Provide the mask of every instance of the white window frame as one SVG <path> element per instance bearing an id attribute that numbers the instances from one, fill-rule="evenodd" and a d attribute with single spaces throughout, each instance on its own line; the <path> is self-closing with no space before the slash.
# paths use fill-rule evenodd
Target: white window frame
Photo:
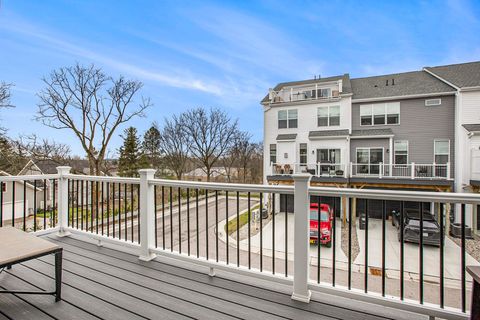
<path id="1" fill-rule="evenodd" d="M 282 110 L 278 110 L 277 115 L 277 128 L 279 129 L 283 129 L 298 128 L 298 109 L 286 109 Z M 280 118 L 279 114 L 281 113 L 279 112 L 285 112 L 287 113 L 287 117 L 286 119 L 287 123 L 287 127 L 285 128 L 280 128 L 279 124 Z M 294 117 L 290 118 L 290 113 L 291 111 L 295 111 L 297 116 L 296 115 L 297 125 L 296 127 L 290 127 L 289 122 L 291 120 L 295 119 Z"/>
<path id="2" fill-rule="evenodd" d="M 438 106 L 442 104 L 442 99 L 440 98 L 437 98 L 433 99 L 426 99 L 425 102 L 425 106 L 429 107 L 434 106 Z M 427 103 L 432 101 L 438 101 L 438 103 L 433 104 L 429 104 Z"/>
<path id="3" fill-rule="evenodd" d="M 308 143 L 303 143 L 299 143 L 299 151 L 298 153 L 299 157 L 298 161 L 300 165 L 307 165 L 308 163 Z M 305 151 L 306 149 L 305 158 L 306 156 L 306 160 L 303 164 L 301 161 L 301 156 L 302 156 L 301 152 L 302 148 L 301 149 L 302 144 L 304 144 L 306 146 Z"/>
<path id="4" fill-rule="evenodd" d="M 379 126 L 393 126 L 400 125 L 401 111 L 401 107 L 400 102 L 388 102 L 384 103 L 370 104 L 360 105 L 359 110 L 359 122 L 360 126 L 364 127 Z M 389 104 L 398 104 L 398 123 L 392 124 L 388 124 L 388 114 L 387 110 Z M 383 105 L 384 111 L 384 124 L 375 124 L 374 121 L 374 115 L 373 110 L 376 105 L 379 106 L 379 105 Z M 364 108 L 369 107 L 370 110 L 371 124 L 367 125 L 363 125 L 362 122 L 362 107 Z"/>
<path id="5" fill-rule="evenodd" d="M 437 154 L 436 151 L 436 143 L 439 142 L 443 142 L 447 141 L 448 143 L 448 159 L 447 163 L 450 163 L 450 158 L 451 148 L 450 139 L 434 139 L 434 146 L 433 159 L 433 163 L 436 163 L 436 155 L 446 155 L 444 154 Z"/>
<path id="6" fill-rule="evenodd" d="M 277 144 L 269 144 L 269 161 L 272 163 L 277 163 L 278 159 L 277 152 Z M 271 161 L 272 153 L 271 154 L 272 150 L 272 146 L 275 146 L 275 162 Z"/>
<path id="7" fill-rule="evenodd" d="M 340 105 L 333 105 L 329 106 L 322 106 L 317 108 L 317 127 L 339 127 L 341 124 L 341 110 Z M 330 109 L 335 107 L 338 108 L 339 114 L 339 124 L 337 125 L 331 125 L 330 123 L 331 113 Z M 327 118 L 327 125 L 325 126 L 320 126 L 318 122 L 319 117 L 319 113 L 320 109 L 325 109 L 326 107 L 328 115 Z"/>
<path id="8" fill-rule="evenodd" d="M 394 145 L 393 143 L 394 148 L 393 159 L 394 165 L 399 166 L 405 166 L 409 164 L 409 141 L 407 140 L 394 140 Z M 396 153 L 397 151 L 395 147 L 395 142 L 406 142 L 407 150 L 407 163 L 405 164 L 397 164 L 396 161 Z"/>

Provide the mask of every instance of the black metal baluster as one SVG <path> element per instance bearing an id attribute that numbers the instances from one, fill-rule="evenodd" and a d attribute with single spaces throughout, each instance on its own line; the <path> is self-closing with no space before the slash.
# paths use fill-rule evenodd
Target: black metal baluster
<path id="1" fill-rule="evenodd" d="M 216 262 L 219 262 L 219 247 L 218 228 L 218 190 L 215 190 L 215 236 L 216 242 L 215 246 L 216 258 Z"/>
<path id="2" fill-rule="evenodd" d="M 15 188 L 16 184 L 15 181 L 12 181 L 12 214 L 12 227 L 16 226 L 15 225 L 15 202 L 16 204 Z"/>
<path id="3" fill-rule="evenodd" d="M 196 253 L 198 259 L 199 257 L 199 194 L 198 189 L 195 189 L 195 193 L 196 209 Z"/>
<path id="4" fill-rule="evenodd" d="M 401 201 L 400 216 L 400 299 L 403 300 L 404 298 L 404 201 Z"/>
<path id="5" fill-rule="evenodd" d="M 321 267 L 320 263 L 321 263 L 320 255 L 321 255 L 320 241 L 321 237 L 321 230 L 320 226 L 321 220 L 321 198 L 319 195 L 318 199 L 318 203 L 317 230 L 317 283 L 320 283 L 320 279 Z"/>
<path id="6" fill-rule="evenodd" d="M 43 228 L 44 230 L 47 229 L 46 220 L 47 209 L 46 204 L 47 200 L 47 196 L 46 191 L 47 193 L 47 188 L 46 179 L 44 179 L 43 182 Z M 73 206 L 72 208 L 72 218 L 73 216 Z M 73 180 L 72 182 L 72 190 L 73 188 Z M 73 195 L 72 197 L 72 204 L 73 202 Z M 73 226 L 73 220 L 72 222 L 72 228 Z"/>
<path id="7" fill-rule="evenodd" d="M 158 246 L 158 241 L 157 236 L 158 238 L 157 225 L 157 185 L 154 185 L 154 207 L 155 231 L 155 248 L 159 247 Z M 139 211 L 138 209 L 137 219 L 139 222 L 140 217 L 139 216 Z M 140 199 L 138 197 L 138 203 L 140 203 Z M 140 238 L 140 234 L 139 233 L 138 238 Z"/>
<path id="8" fill-rule="evenodd" d="M 128 241 L 128 193 L 127 189 L 128 187 L 126 183 L 124 185 L 124 223 L 125 241 Z M 133 227 L 132 225 L 131 227 Z"/>
<path id="9" fill-rule="evenodd" d="M 284 234 L 285 232 L 285 277 L 288 277 L 288 194 L 285 194 L 285 227 Z"/>
<path id="10" fill-rule="evenodd" d="M 383 298 L 385 296 L 386 286 L 386 274 L 385 276 L 386 270 L 386 221 L 387 217 L 386 210 L 386 202 L 384 199 L 382 202 L 382 294 Z"/>
<path id="11" fill-rule="evenodd" d="M 78 230 L 79 220 L 79 180 L 76 180 L 76 227 Z"/>
<path id="12" fill-rule="evenodd" d="M 333 211 L 332 232 L 331 237 L 332 245 L 332 286 L 335 287 L 336 279 L 336 198 L 334 198 L 333 207 Z M 342 209 L 343 206 L 341 204 L 340 208 Z M 342 201 L 341 197 L 339 201 Z"/>
<path id="13" fill-rule="evenodd" d="M 52 196 L 53 194 L 52 200 L 53 204 L 52 209 L 53 221 L 53 225 L 51 226 L 55 227 L 56 225 L 56 181 L 57 180 L 53 179 L 53 189 Z"/>
<path id="14" fill-rule="evenodd" d="M 84 182 L 85 181 L 81 180 L 81 190 L 82 188 L 81 197 L 81 230 L 85 229 L 84 228 L 84 218 L 85 214 L 84 199 Z"/>
<path id="15" fill-rule="evenodd" d="M 133 244 L 134 240 L 134 199 L 134 184 L 131 184 L 130 187 L 130 196 L 131 206 L 130 204 L 131 212 L 131 217 L 130 221 L 131 225 L 131 241 Z M 137 211 L 137 220 L 139 223 L 139 211 Z M 155 229 L 156 231 L 156 228 Z"/>
<path id="16" fill-rule="evenodd" d="M 368 199 L 365 199 L 365 237 L 364 241 L 365 245 L 365 254 L 364 259 L 365 263 L 364 268 L 364 292 L 368 294 L 368 219 L 369 214 L 368 209 Z"/>
<path id="17" fill-rule="evenodd" d="M 440 307 L 444 309 L 444 203 L 440 203 Z"/>
<path id="18" fill-rule="evenodd" d="M 273 193 L 272 196 L 272 274 L 275 274 L 275 193 Z M 250 233 L 249 235 L 249 240 L 250 238 Z M 250 249 L 249 247 L 249 251 L 250 253 Z"/>
<path id="19" fill-rule="evenodd" d="M 164 251 L 166 247 L 165 242 L 166 242 L 165 239 L 165 197 L 164 186 L 161 186 L 161 190 L 162 208 L 162 246 Z"/>
<path id="20" fill-rule="evenodd" d="M 96 213 L 94 213 L 95 203 L 94 196 L 94 182 L 93 180 L 90 182 L 91 186 L 91 190 L 90 194 L 91 198 L 91 203 L 90 220 L 90 230 L 93 234 L 94 226 L 93 222 L 94 218 L 94 214 L 96 215 Z"/>
<path id="21" fill-rule="evenodd" d="M 173 253 L 173 205 L 172 194 L 173 190 L 171 186 L 169 188 L 169 200 L 170 218 L 170 249 Z"/>
<path id="22" fill-rule="evenodd" d="M 423 202 L 421 202 L 420 205 L 420 225 L 419 246 L 419 277 L 420 275 L 419 282 L 419 300 L 420 304 L 423 304 L 424 293 L 423 286 L 424 279 L 423 260 L 423 237 L 424 217 L 423 219 L 424 209 Z"/>
<path id="23" fill-rule="evenodd" d="M 141 227 L 140 214 L 141 210 L 140 203 L 140 184 L 138 184 L 137 186 L 136 184 L 137 192 L 137 241 L 139 245 L 140 243 L 140 233 Z M 158 237 L 156 236 L 157 232 L 157 223 L 155 218 L 155 223 L 154 222 L 155 228 L 155 237 Z M 155 208 L 155 216 L 156 218 L 156 206 Z"/>
<path id="24" fill-rule="evenodd" d="M 179 253 L 181 253 L 181 190 L 182 189 L 178 188 L 178 224 L 179 246 Z"/>
<path id="25" fill-rule="evenodd" d="M 260 193 L 260 209 L 259 213 L 260 219 L 260 272 L 264 271 L 263 270 L 263 220 L 262 216 L 263 204 L 263 193 Z"/>
<path id="26" fill-rule="evenodd" d="M 465 270 L 466 264 L 466 242 L 465 237 L 466 239 L 465 230 L 465 205 L 463 202 L 461 205 L 461 281 L 462 279 L 461 288 L 462 295 L 461 302 L 462 312 L 466 313 L 466 274 Z"/>
<path id="27" fill-rule="evenodd" d="M 209 249 L 208 232 L 208 191 L 206 188 L 205 193 L 205 199 L 206 205 L 205 210 L 206 228 L 206 260 L 210 259 L 209 258 Z"/>
<path id="28" fill-rule="evenodd" d="M 98 230 L 99 224 L 98 220 L 99 208 L 99 181 L 95 181 L 95 214 L 94 212 L 95 220 L 95 230 L 96 234 L 98 234 Z"/>
<path id="29" fill-rule="evenodd" d="M 3 201 L 4 185 L 3 181 L 1 182 L 0 183 L 0 227 L 3 227 Z M 6 184 L 5 187 L 6 189 Z"/>
<path id="30" fill-rule="evenodd" d="M 240 221 L 239 216 L 240 211 L 239 202 L 239 191 L 237 191 L 236 194 L 236 232 L 237 240 L 236 238 L 237 246 L 237 267 L 241 266 L 240 265 L 240 248 L 239 250 L 240 242 L 239 225 Z"/>
<path id="31" fill-rule="evenodd" d="M 110 216 L 110 182 L 107 182 L 106 187 L 107 199 L 106 197 L 107 207 L 106 209 L 107 213 L 107 236 L 110 236 L 110 222 L 109 224 Z"/>
<path id="32" fill-rule="evenodd" d="M 115 210 L 115 184 L 113 181 L 112 186 L 112 199 L 113 197 L 112 202 L 112 235 L 114 239 L 116 234 L 115 215 L 116 217 Z"/>
<path id="33" fill-rule="evenodd" d="M 247 193 L 248 219 L 248 268 L 251 269 L 251 193 L 249 192 Z"/>
<path id="34" fill-rule="evenodd" d="M 118 183 L 118 232 L 119 240 L 121 240 L 122 233 L 121 222 L 122 216 L 121 203 L 122 205 L 121 198 L 121 183 Z"/>
<path id="35" fill-rule="evenodd" d="M 104 203 L 105 199 L 104 188 L 104 183 L 102 180 L 101 185 L 101 234 L 104 235 Z M 78 205 L 77 206 L 78 208 Z"/>
<path id="36" fill-rule="evenodd" d="M 186 189 L 187 193 L 187 237 L 188 241 L 187 242 L 187 252 L 188 256 L 190 256 L 191 248 L 190 239 L 191 241 L 190 234 L 190 189 L 188 188 Z"/>
<path id="37" fill-rule="evenodd" d="M 34 186 L 34 201 L 33 199 L 34 205 L 34 231 L 38 230 L 37 229 L 37 193 L 36 180 L 34 180 L 33 183 L 34 183 L 33 188 Z M 67 193 L 70 194 L 70 183 L 68 179 L 67 186 Z M 70 220 L 68 215 L 67 222 L 67 223 L 70 227 L 69 219 Z M 13 198 L 13 204 L 15 198 L 13 192 L 12 200 Z M 70 201 L 67 201 L 68 205 L 67 207 L 71 206 L 70 205 Z M 66 208 L 68 209 L 68 213 L 70 214 L 70 208 Z"/>
<path id="38" fill-rule="evenodd" d="M 228 266 L 229 262 L 229 224 L 228 204 L 228 191 L 226 191 L 226 207 L 225 211 L 226 217 L 225 222 L 226 220 L 226 263 Z"/>
<path id="39" fill-rule="evenodd" d="M 26 208 L 27 210 L 26 205 L 27 191 L 26 188 L 26 181 L 23 181 L 23 231 L 26 231 L 26 214 L 27 216 Z M 0 218 L 1 220 L 1 215 Z M 1 193 L 1 189 L 0 191 Z"/>
<path id="40" fill-rule="evenodd" d="M 349 202 L 348 223 L 348 231 L 349 235 L 348 240 L 348 290 L 351 290 L 351 286 L 352 266 L 352 200 L 353 199 L 349 198 Z"/>

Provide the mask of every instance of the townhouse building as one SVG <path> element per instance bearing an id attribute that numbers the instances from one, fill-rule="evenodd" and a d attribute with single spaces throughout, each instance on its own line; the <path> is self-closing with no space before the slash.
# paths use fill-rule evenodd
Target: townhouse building
<path id="1" fill-rule="evenodd" d="M 264 110 L 264 181 L 269 184 L 291 184 L 293 173 L 308 172 L 312 174 L 311 184 L 315 186 L 326 186 L 436 191 L 478 192 L 478 175 L 480 155 L 477 145 L 480 138 L 480 92 L 477 87 L 480 83 L 480 62 L 469 64 L 429 68 L 417 71 L 350 79 L 349 74 L 331 77 L 277 84 L 261 102 Z M 367 211 L 370 217 L 382 217 L 383 201 L 353 201 L 354 213 Z M 346 215 L 347 204 L 345 199 L 328 199 L 321 199 L 335 206 L 338 215 Z M 293 201 L 278 199 L 280 210 L 293 210 Z M 469 208 L 468 217 L 476 227 L 478 208 Z M 390 200 L 386 206 L 387 213 L 398 208 L 400 204 Z M 437 214 L 439 209 L 433 204 L 425 203 L 423 207 Z"/>

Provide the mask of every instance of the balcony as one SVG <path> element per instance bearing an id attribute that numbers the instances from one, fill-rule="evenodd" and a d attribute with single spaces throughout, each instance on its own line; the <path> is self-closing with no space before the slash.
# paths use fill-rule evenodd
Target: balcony
<path id="1" fill-rule="evenodd" d="M 317 177 L 344 178 L 376 178 L 380 179 L 384 178 L 422 180 L 452 180 L 451 176 L 450 163 L 444 164 L 418 164 L 412 163 L 403 165 L 376 163 L 378 164 L 371 164 L 351 163 L 347 166 L 340 163 L 317 163 L 305 164 L 293 163 L 289 164 L 271 163 L 270 168 L 270 175 L 275 176 L 289 176 L 293 174 L 304 173 L 309 173 L 313 176 Z"/>
<path id="2" fill-rule="evenodd" d="M 340 96 L 339 95 L 339 89 L 323 88 L 319 86 L 312 86 L 310 87 L 294 88 L 286 89 L 282 89 L 278 91 L 272 90 L 269 91 L 269 103 L 286 103 L 304 101 L 313 101 L 338 100 Z"/>
<path id="3" fill-rule="evenodd" d="M 465 234 L 456 242 L 447 237 L 444 223 L 449 220 L 450 206 L 456 203 L 461 205 L 462 229 L 466 229 L 465 204 L 480 204 L 480 196 L 472 194 L 309 187 L 309 175 L 294 175 L 294 186 L 279 186 L 209 183 L 155 179 L 152 170 L 141 170 L 140 178 L 98 177 L 70 174 L 68 168 L 60 166 L 58 174 L 31 176 L 0 176 L 0 188 L 7 186 L 0 199 L 0 225 L 7 225 L 32 232 L 62 246 L 64 250 L 63 287 L 64 301 L 55 304 L 53 298 L 45 296 L 0 295 L 0 318 L 22 319 L 73 318 L 81 319 L 232 318 L 265 319 L 273 318 L 306 319 L 421 319 L 430 316 L 451 319 L 468 319 L 472 280 L 465 270 L 467 265 L 480 265 L 467 250 Z M 361 199 L 432 202 L 440 206 L 439 229 L 445 240 L 436 247 L 426 246 L 421 235 L 419 244 L 396 241 L 397 232 L 388 221 L 389 214 L 385 211 L 382 219 L 367 216 L 363 229 L 356 222 L 353 203 Z M 37 290 L 53 286 L 52 259 L 45 257 L 16 265 L 0 274 L 0 287 L 11 290 Z M 310 202 L 327 196 L 341 199 L 343 216 L 331 219 L 331 246 L 309 245 L 309 222 Z M 28 203 L 29 191 L 35 200 L 44 198 L 40 188 L 27 189 L 29 184 L 36 181 L 52 185 L 50 206 L 44 201 Z M 294 214 L 282 211 L 278 201 L 293 201 L 285 195 L 294 196 Z M 8 201 L 14 201 L 22 205 L 6 206 Z M 427 233 L 420 224 L 420 235 Z M 401 210 L 400 217 L 407 213 Z"/>

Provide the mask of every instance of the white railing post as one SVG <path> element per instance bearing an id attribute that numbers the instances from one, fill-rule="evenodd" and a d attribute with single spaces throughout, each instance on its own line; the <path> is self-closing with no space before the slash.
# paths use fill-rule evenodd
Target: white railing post
<path id="1" fill-rule="evenodd" d="M 446 164 L 447 168 L 445 169 L 447 169 L 446 176 L 447 179 L 451 179 L 451 169 L 450 162 L 447 162 Z"/>
<path id="2" fill-rule="evenodd" d="M 379 178 L 382 178 L 383 174 L 384 175 L 383 171 L 384 169 L 383 164 L 381 161 L 379 164 Z"/>
<path id="3" fill-rule="evenodd" d="M 320 164 L 321 163 L 317 162 L 316 167 L 316 176 L 320 176 L 321 175 L 320 168 Z"/>
<path id="4" fill-rule="evenodd" d="M 415 164 L 413 161 L 411 164 L 411 179 L 415 179 Z"/>
<path id="5" fill-rule="evenodd" d="M 312 175 L 306 174 L 297 174 L 292 176 L 294 181 L 294 265 L 293 293 L 291 297 L 294 300 L 308 303 L 310 301 L 311 293 L 308 288 L 309 270 L 310 263 L 309 246 L 309 182 Z M 289 219 L 287 215 L 285 219 Z"/>
<path id="6" fill-rule="evenodd" d="M 68 178 L 64 176 L 70 173 L 71 167 L 67 166 L 60 166 L 56 168 L 59 175 L 58 182 L 58 204 L 57 209 L 58 223 L 59 229 L 57 235 L 60 237 L 68 236 L 70 233 L 67 229 L 68 225 L 69 213 L 68 203 L 69 199 L 68 190 Z"/>
<path id="7" fill-rule="evenodd" d="M 155 169 L 139 169 L 140 179 L 140 254 L 139 259 L 143 261 L 149 261 L 155 258 L 157 255 L 151 252 L 155 244 L 155 226 L 156 228 L 154 201 L 155 194 L 154 193 L 154 186 L 149 184 L 149 180 L 153 179 L 156 171 Z"/>
<path id="8" fill-rule="evenodd" d="M 436 164 L 434 161 L 432 168 L 432 177 L 436 177 Z"/>
<path id="9" fill-rule="evenodd" d="M 350 169 L 349 172 L 351 178 L 353 175 L 353 164 L 351 161 L 349 164 Z"/>

